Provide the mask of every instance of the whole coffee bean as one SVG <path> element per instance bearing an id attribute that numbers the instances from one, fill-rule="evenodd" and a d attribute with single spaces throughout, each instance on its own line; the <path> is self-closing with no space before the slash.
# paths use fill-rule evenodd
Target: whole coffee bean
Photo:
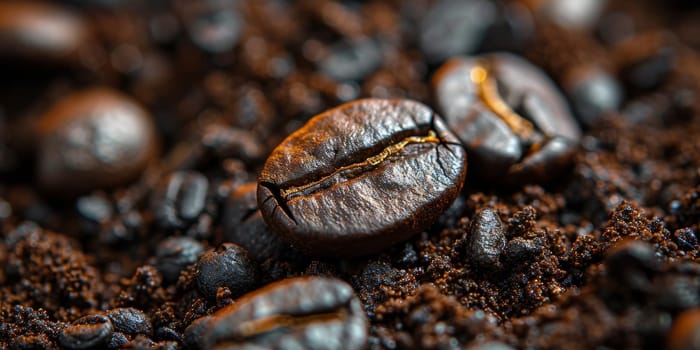
<path id="1" fill-rule="evenodd" d="M 91 315 L 78 319 L 62 331 L 58 339 L 61 346 L 70 349 L 86 349 L 98 346 L 98 345 L 105 344 L 109 341 L 114 330 L 113 326 L 109 318 L 103 315 Z"/>
<path id="2" fill-rule="evenodd" d="M 694 308 L 681 313 L 676 317 L 671 330 L 667 336 L 666 349 L 673 350 L 694 350 L 700 348 L 700 308 Z"/>
<path id="3" fill-rule="evenodd" d="M 568 1 L 546 0 L 532 3 L 537 5 L 537 11 L 545 16 L 550 20 L 561 26 L 566 28 L 585 29 L 591 28 L 599 19 L 606 5 L 607 0 L 590 0 Z"/>
<path id="4" fill-rule="evenodd" d="M 483 35 L 491 24 L 496 20 L 497 10 L 493 2 L 481 0 L 442 0 L 432 7 L 422 20 L 420 26 L 420 35 L 419 39 L 420 47 L 429 62 L 434 63 L 439 63 L 452 56 L 471 53 L 476 50 L 483 39 Z"/>
<path id="5" fill-rule="evenodd" d="M 285 349 L 364 349 L 367 342 L 367 321 L 360 302 L 349 285 L 340 280 L 318 277 L 302 277 L 279 281 L 244 296 L 235 303 L 225 307 L 212 315 L 205 324 L 201 337 L 200 348 L 209 348 L 215 345 L 219 348 L 262 348 Z"/>
<path id="6" fill-rule="evenodd" d="M 378 42 L 369 38 L 363 38 L 346 42 L 342 42 L 332 47 L 329 55 L 321 60 L 319 69 L 321 73 L 340 81 L 351 80 L 359 80 L 364 78 L 378 68 L 382 61 L 382 55 L 381 48 Z"/>
<path id="7" fill-rule="evenodd" d="M 121 332 L 125 334 L 135 335 L 136 334 L 143 334 L 150 335 L 152 332 L 152 325 L 147 315 L 141 311 L 133 308 L 117 308 L 109 311 L 107 315 L 113 324 L 115 331 Z"/>
<path id="8" fill-rule="evenodd" d="M 188 224 L 196 220 L 205 208 L 207 194 L 209 183 L 206 177 L 200 173 L 195 171 L 177 171 L 168 176 L 165 180 L 163 185 L 159 190 L 155 192 L 151 207 L 160 226 L 167 228 L 183 228 Z"/>
<path id="9" fill-rule="evenodd" d="M 505 247 L 507 242 L 505 235 L 503 224 L 498 215 L 493 209 L 485 208 L 476 213 L 472 220 L 469 230 L 469 234 L 467 240 L 466 250 L 468 258 L 477 268 L 489 271 L 497 270 L 500 266 L 499 258 Z"/>
<path id="10" fill-rule="evenodd" d="M 257 267 L 250 257 L 245 249 L 237 245 L 230 243 L 224 243 L 215 250 L 208 252 L 201 256 L 196 266 L 196 280 L 197 286 L 201 293 L 209 298 L 215 298 L 217 293 L 217 289 L 221 287 L 227 287 L 231 292 L 233 297 L 237 297 L 250 290 L 255 286 L 258 280 L 258 276 Z"/>
<path id="11" fill-rule="evenodd" d="M 260 261 L 273 257 L 276 258 L 293 255 L 290 251 L 292 250 L 287 243 L 274 233 L 264 221 L 262 215 L 258 209 L 256 195 L 257 183 L 248 183 L 241 186 L 230 195 L 224 210 L 224 240 L 227 242 L 232 242 L 241 246 L 248 250 L 252 257 Z"/>
<path id="12" fill-rule="evenodd" d="M 0 5 L 0 61 L 21 62 L 28 60 L 35 63 L 44 63 L 48 64 L 61 63 L 77 59 L 78 53 L 85 45 L 91 35 L 88 25 L 79 15 L 59 6 L 43 3 L 24 1 L 2 1 Z"/>
<path id="13" fill-rule="evenodd" d="M 299 249 L 311 254 L 332 256 L 339 255 L 351 256 L 374 253 L 424 230 L 436 220 L 454 201 L 462 187 L 466 173 L 466 154 L 459 142 L 446 127 L 443 121 L 423 104 L 407 100 L 364 99 L 343 105 L 316 116 L 282 142 L 270 155 L 259 176 L 257 200 L 264 219 L 277 232 Z"/>
<path id="14" fill-rule="evenodd" d="M 647 243 L 635 240 L 628 239 L 618 243 L 607 251 L 604 263 L 609 276 L 609 280 L 623 289 L 635 291 L 647 291 L 650 286 L 650 275 L 655 271 L 658 266 L 658 262 L 653 249 Z"/>
<path id="15" fill-rule="evenodd" d="M 617 111 L 623 100 L 623 92 L 621 87 L 617 80 L 608 72 L 597 67 L 592 66 L 579 69 L 569 75 L 563 83 L 565 90 L 578 117 L 585 125 L 592 126 L 597 122 L 606 114 L 612 112 Z"/>
<path id="16" fill-rule="evenodd" d="M 243 28 L 243 18 L 239 15 L 238 10 L 234 7 L 235 2 L 225 1 L 205 1 L 203 2 L 181 2 L 182 6 L 179 10 L 182 15 L 184 26 L 192 41 L 198 48 L 206 52 L 215 54 L 229 51 L 237 44 Z"/>
<path id="17" fill-rule="evenodd" d="M 118 92 L 105 88 L 93 88 L 67 96 L 60 100 L 41 116 L 38 123 L 37 132 L 40 137 L 38 163 L 38 178 L 42 186 L 51 192 L 72 195 L 98 188 L 122 184 L 139 175 L 157 152 L 157 144 L 154 126 L 149 115 L 134 101 Z"/>
<path id="18" fill-rule="evenodd" d="M 507 243 L 505 250 L 505 255 L 510 262 L 515 263 L 519 263 L 526 262 L 532 259 L 542 252 L 542 247 L 535 242 L 531 240 L 527 240 L 521 237 L 515 237 Z"/>
<path id="19" fill-rule="evenodd" d="M 466 146 L 472 160 L 472 168 L 484 179 L 500 183 L 517 184 L 546 181 L 560 172 L 571 163 L 580 138 L 580 130 L 569 110 L 563 97 L 549 78 L 535 66 L 516 56 L 508 54 L 491 54 L 478 57 L 451 59 L 436 72 L 433 82 L 437 102 L 447 122 Z"/>
<path id="20" fill-rule="evenodd" d="M 203 252 L 203 246 L 197 241 L 189 237 L 170 237 L 160 242 L 156 249 L 156 261 L 155 266 L 160 271 L 163 276 L 164 280 L 170 283 L 176 281 L 181 271 L 188 265 L 196 263 L 199 257 Z"/>

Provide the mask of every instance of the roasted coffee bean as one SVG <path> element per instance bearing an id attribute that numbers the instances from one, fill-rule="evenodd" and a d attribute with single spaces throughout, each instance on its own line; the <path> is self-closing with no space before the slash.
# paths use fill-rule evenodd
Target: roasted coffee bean
<path id="1" fill-rule="evenodd" d="M 491 1 L 477 0 L 442 0 L 432 7 L 422 20 L 420 26 L 420 35 L 419 39 L 420 47 L 429 62 L 434 63 L 439 63 L 452 56 L 456 55 L 473 53 L 482 41 L 484 34 L 488 28 L 496 19 L 497 11 L 495 6 Z"/>
<path id="2" fill-rule="evenodd" d="M 565 28 L 580 29 L 587 29 L 592 27 L 599 19 L 605 7 L 607 0 L 593 0 L 571 1 L 546 0 L 542 1 L 532 2 L 537 5 L 536 10 L 558 25 Z"/>
<path id="3" fill-rule="evenodd" d="M 197 286 L 201 293 L 209 298 L 215 298 L 217 293 L 217 289 L 221 287 L 227 287 L 231 292 L 233 297 L 237 297 L 250 290 L 258 283 L 258 276 L 257 267 L 244 248 L 231 243 L 224 243 L 215 250 L 208 252 L 201 256 L 196 266 L 196 280 Z"/>
<path id="4" fill-rule="evenodd" d="M 77 61 L 79 51 L 85 47 L 91 35 L 89 26 L 79 15 L 59 6 L 43 3 L 14 0 L 0 2 L 0 62 L 22 63 L 26 60 L 41 64 L 67 63 L 69 61 Z"/>
<path id="5" fill-rule="evenodd" d="M 152 332 L 152 325 L 147 315 L 141 311 L 133 308 L 117 308 L 109 311 L 107 315 L 113 324 L 115 331 L 121 332 L 125 334 L 135 335 L 136 334 L 143 334 L 150 335 Z"/>
<path id="6" fill-rule="evenodd" d="M 103 196 L 95 195 L 84 196 L 77 199 L 76 206 L 78 211 L 81 216 L 90 221 L 96 223 L 104 223 L 111 219 L 113 214 L 113 208 L 111 202 Z"/>
<path id="7" fill-rule="evenodd" d="M 186 31 L 194 44 L 203 51 L 215 54 L 226 52 L 234 48 L 238 41 L 243 28 L 243 19 L 239 14 L 232 1 L 221 1 L 213 0 L 215 1 L 193 2 L 181 2 L 182 6 L 181 11 Z"/>
<path id="8" fill-rule="evenodd" d="M 71 325 L 64 329 L 61 333 L 58 340 L 61 345 L 69 349 L 87 349 L 98 346 L 102 344 L 106 344 L 111 338 L 114 329 L 109 317 L 102 315 L 90 315 L 77 320 Z"/>
<path id="9" fill-rule="evenodd" d="M 381 48 L 378 42 L 370 38 L 363 38 L 347 42 L 342 42 L 332 47 L 328 56 L 321 60 L 319 67 L 320 72 L 330 77 L 340 81 L 351 80 L 361 80 L 378 68 L 382 61 L 382 55 Z"/>
<path id="10" fill-rule="evenodd" d="M 666 350 L 694 350 L 700 348 L 700 308 L 694 308 L 681 313 L 676 317 L 671 330 L 667 336 Z"/>
<path id="11" fill-rule="evenodd" d="M 608 72 L 597 67 L 583 68 L 572 74 L 563 83 L 565 91 L 571 102 L 572 106 L 581 122 L 588 126 L 592 126 L 608 113 L 617 111 L 622 103 L 623 97 L 623 92 L 621 87 L 617 80 Z"/>
<path id="12" fill-rule="evenodd" d="M 645 291 L 649 289 L 650 285 L 650 274 L 657 269 L 658 263 L 654 250 L 646 243 L 635 240 L 625 240 L 618 243 L 607 251 L 604 263 L 609 275 L 609 280 L 625 289 L 636 291 Z"/>
<path id="13" fill-rule="evenodd" d="M 629 87 L 638 91 L 647 91 L 659 87 L 669 76 L 676 62 L 678 54 L 675 47 L 675 36 L 669 32 L 661 31 L 659 32 L 651 32 L 640 34 L 621 43 L 615 49 L 616 55 L 620 57 L 618 64 L 620 66 L 620 75 L 622 79 Z"/>
<path id="14" fill-rule="evenodd" d="M 288 244 L 272 231 L 264 221 L 260 212 L 258 209 L 256 195 L 257 183 L 249 183 L 241 186 L 230 195 L 224 210 L 224 233 L 223 237 L 226 242 L 232 242 L 241 246 L 248 250 L 252 257 L 260 261 L 273 257 L 276 258 L 293 255 L 291 249 Z"/>
<path id="15" fill-rule="evenodd" d="M 467 257 L 477 268 L 489 271 L 497 270 L 501 265 L 499 261 L 500 256 L 506 246 L 507 241 L 505 235 L 503 224 L 498 215 L 493 209 L 485 208 L 476 213 L 472 219 L 467 239 L 466 249 Z"/>
<path id="16" fill-rule="evenodd" d="M 675 312 L 700 306 L 700 279 L 685 276 L 673 275 L 659 277 L 654 280 L 654 289 L 655 301 L 666 310 Z"/>
<path id="17" fill-rule="evenodd" d="M 497 16 L 484 34 L 482 42 L 479 48 L 479 52 L 509 51 L 510 52 L 522 52 L 534 35 L 534 22 L 532 14 L 524 5 L 518 2 L 500 3 L 496 3 L 498 16 Z"/>
<path id="18" fill-rule="evenodd" d="M 580 131 L 563 98 L 554 85 L 540 70 L 523 59 L 507 54 L 492 54 L 484 56 L 467 58 L 455 58 L 446 63 L 436 72 L 433 82 L 438 105 L 447 122 L 466 146 L 471 158 L 470 164 L 479 175 L 488 181 L 517 184 L 546 181 L 559 173 L 571 163 L 580 138 Z"/>
<path id="19" fill-rule="evenodd" d="M 232 304 L 207 317 L 199 344 L 201 348 L 210 348 L 214 346 L 222 349 L 249 348 L 296 349 L 364 349 L 367 342 L 367 321 L 360 302 L 349 285 L 339 280 L 319 277 L 301 277 L 279 281 L 244 296 Z"/>
<path id="20" fill-rule="evenodd" d="M 334 256 L 372 254 L 422 231 L 434 222 L 454 201 L 462 187 L 466 173 L 466 154 L 459 142 L 446 127 L 443 121 L 424 105 L 408 100 L 365 99 L 343 105 L 316 116 L 282 142 L 270 155 L 259 177 L 257 200 L 264 219 L 273 229 L 298 248 L 310 254 Z"/>
<path id="21" fill-rule="evenodd" d="M 528 240 L 521 237 L 515 237 L 507 243 L 505 250 L 505 255 L 509 261 L 516 263 L 520 263 L 528 261 L 532 259 L 542 252 L 542 247 L 532 240 Z"/>
<path id="22" fill-rule="evenodd" d="M 156 261 L 155 266 L 161 273 L 165 281 L 171 283 L 176 281 L 182 269 L 187 266 L 195 263 L 204 250 L 202 245 L 197 241 L 189 237 L 170 237 L 160 242 L 156 249 Z"/>
<path id="23" fill-rule="evenodd" d="M 196 220 L 203 211 L 205 207 L 209 183 L 206 177 L 200 173 L 195 171 L 178 171 L 171 174 L 165 179 L 164 184 L 159 190 L 155 192 L 151 207 L 160 226 L 167 228 L 182 228 Z"/>
<path id="24" fill-rule="evenodd" d="M 52 192 L 71 195 L 97 188 L 122 184 L 138 176 L 156 153 L 157 147 L 155 131 L 150 116 L 134 101 L 118 92 L 105 88 L 93 88 L 64 97 L 49 109 L 40 119 L 38 123 L 37 132 L 41 138 L 39 143 L 38 178 L 43 187 Z"/>

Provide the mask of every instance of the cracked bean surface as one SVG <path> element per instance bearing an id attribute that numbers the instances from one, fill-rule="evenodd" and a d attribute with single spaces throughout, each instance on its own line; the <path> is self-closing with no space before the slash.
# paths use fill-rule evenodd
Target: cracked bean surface
<path id="1" fill-rule="evenodd" d="M 351 256 L 373 253 L 424 230 L 453 202 L 462 187 L 466 173 L 466 153 L 456 137 L 445 127 L 445 123 L 428 107 L 420 103 L 408 100 L 363 99 L 337 107 L 314 117 L 305 125 L 285 139 L 270 155 L 259 177 L 258 200 L 265 221 L 285 239 L 301 250 L 314 255 L 331 255 Z"/>

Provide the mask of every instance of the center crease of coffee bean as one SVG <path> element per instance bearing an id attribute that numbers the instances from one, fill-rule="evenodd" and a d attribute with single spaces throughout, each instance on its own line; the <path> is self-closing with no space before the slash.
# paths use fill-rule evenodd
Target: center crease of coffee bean
<path id="1" fill-rule="evenodd" d="M 296 316 L 292 315 L 275 315 L 254 320 L 241 323 L 238 328 L 238 331 L 236 335 L 238 339 L 244 339 L 260 335 L 275 329 L 284 328 L 288 328 L 320 322 L 326 322 L 345 319 L 347 315 L 347 310 L 341 309 L 337 311 L 317 314 Z"/>
<path id="2" fill-rule="evenodd" d="M 478 97 L 522 140 L 520 141 L 529 146 L 523 157 L 536 152 L 542 147 L 543 140 L 541 139 L 541 135 L 534 135 L 535 125 L 511 109 L 499 94 L 496 81 L 489 72 L 488 64 L 476 65 L 470 72 L 470 78 L 478 87 Z M 545 135 L 545 139 L 549 139 L 551 135 Z"/>
<path id="3" fill-rule="evenodd" d="M 398 142 L 388 146 L 379 153 L 364 160 L 364 161 L 341 167 L 330 174 L 318 180 L 303 185 L 290 187 L 280 191 L 281 196 L 286 199 L 299 195 L 311 193 L 323 188 L 326 188 L 338 182 L 341 175 L 351 175 L 345 177 L 345 179 L 354 178 L 353 174 L 357 171 L 369 167 L 375 167 L 384 161 L 389 157 L 398 153 L 404 149 L 408 144 L 432 143 L 439 144 L 441 141 L 435 132 L 430 130 L 426 136 L 410 136 L 405 138 Z"/>

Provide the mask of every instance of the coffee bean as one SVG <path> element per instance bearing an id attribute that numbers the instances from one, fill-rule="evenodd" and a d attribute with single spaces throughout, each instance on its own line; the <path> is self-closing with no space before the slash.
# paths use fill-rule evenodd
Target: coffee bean
<path id="1" fill-rule="evenodd" d="M 673 350 L 691 350 L 700 348 L 700 308 L 694 308 L 680 313 L 676 318 L 673 324 L 672 328 L 667 337 L 666 349 Z"/>
<path id="2" fill-rule="evenodd" d="M 529 261 L 541 253 L 542 247 L 532 240 L 528 240 L 521 237 L 515 237 L 507 243 L 505 250 L 505 255 L 509 261 L 516 263 L 520 263 Z"/>
<path id="3" fill-rule="evenodd" d="M 135 101 L 113 90 L 102 88 L 93 88 L 69 95 L 60 100 L 43 115 L 38 122 L 37 133 L 41 138 L 39 144 L 38 177 L 42 186 L 51 192 L 72 195 L 102 187 L 122 184 L 139 175 L 157 151 L 155 131 L 149 115 Z"/>
<path id="4" fill-rule="evenodd" d="M 450 57 L 455 55 L 472 53 L 483 40 L 483 36 L 487 29 L 496 19 L 497 12 L 495 6 L 492 2 L 481 0 L 442 0 L 432 7 L 422 20 L 420 26 L 420 35 L 419 39 L 420 47 L 429 62 L 438 63 Z"/>
<path id="5" fill-rule="evenodd" d="M 466 250 L 468 258 L 477 268 L 489 271 L 497 270 L 500 266 L 499 258 L 501 254 L 506 246 L 506 239 L 503 225 L 497 213 L 493 209 L 485 208 L 476 213 L 472 219 L 467 240 Z"/>
<path id="6" fill-rule="evenodd" d="M 232 49 L 237 44 L 243 28 L 243 19 L 239 14 L 232 2 L 224 1 L 208 1 L 204 2 L 184 2 L 181 11 L 185 28 L 193 43 L 200 49 L 206 52 L 216 54 L 226 52 Z"/>
<path id="7" fill-rule="evenodd" d="M 237 297 L 250 290 L 257 284 L 258 278 L 257 267 L 250 257 L 245 249 L 237 245 L 230 243 L 224 243 L 215 250 L 208 252 L 201 256 L 196 266 L 196 280 L 197 286 L 201 293 L 207 297 L 212 298 L 216 297 L 217 289 L 221 287 L 227 287 L 231 292 L 233 297 Z"/>
<path id="8" fill-rule="evenodd" d="M 273 257 L 275 258 L 288 257 L 294 255 L 287 243 L 274 233 L 264 221 L 260 212 L 257 207 L 257 201 L 256 197 L 257 183 L 249 183 L 241 186 L 230 195 L 224 213 L 224 240 L 227 242 L 232 242 L 241 246 L 248 250 L 252 257 L 260 261 Z"/>
<path id="9" fill-rule="evenodd" d="M 534 22 L 532 14 L 527 7 L 518 2 L 506 3 L 502 3 L 496 2 L 498 16 L 494 20 L 484 34 L 482 42 L 479 48 L 479 52 L 492 52 L 499 51 L 522 52 L 534 35 Z"/>
<path id="10" fill-rule="evenodd" d="M 21 63 L 27 60 L 36 63 L 54 64 L 77 60 L 79 51 L 85 47 L 91 34 L 88 25 L 79 15 L 59 6 L 35 2 L 19 1 L 2 1 L 0 7 L 0 58 L 2 62 Z"/>
<path id="11" fill-rule="evenodd" d="M 209 183 L 206 177 L 200 173 L 195 171 L 177 171 L 168 176 L 165 180 L 163 185 L 159 190 L 155 192 L 151 207 L 160 226 L 167 228 L 183 228 L 197 219 L 205 207 Z"/>
<path id="12" fill-rule="evenodd" d="M 337 255 L 360 255 L 373 253 L 422 231 L 435 221 L 453 202 L 461 189 L 466 173 L 466 154 L 458 141 L 446 127 L 443 121 L 427 107 L 419 103 L 407 100 L 365 99 L 343 105 L 316 116 L 286 139 L 272 152 L 260 174 L 257 198 L 264 220 L 277 232 L 299 249 L 311 254 L 332 256 Z"/>
<path id="13" fill-rule="evenodd" d="M 361 305 L 350 286 L 340 280 L 318 277 L 302 277 L 279 281 L 244 296 L 235 303 L 225 307 L 212 315 L 205 324 L 200 343 L 200 348 L 209 348 L 215 345 L 222 348 L 328 349 L 364 349 L 367 341 L 367 321 Z"/>
<path id="14" fill-rule="evenodd" d="M 551 0 L 537 2 L 537 10 L 549 19 L 562 27 L 576 29 L 586 29 L 590 28 L 599 20 L 601 13 L 604 9 L 606 4 L 606 0 L 563 1 Z"/>
<path id="15" fill-rule="evenodd" d="M 107 315 L 111 321 L 116 331 L 131 335 L 142 334 L 150 335 L 152 332 L 152 326 L 148 317 L 142 311 L 132 308 L 118 308 L 108 311 Z"/>
<path id="16" fill-rule="evenodd" d="M 382 54 L 380 44 L 369 37 L 346 42 L 342 42 L 332 47 L 329 55 L 321 60 L 319 69 L 321 73 L 340 81 L 351 80 L 359 80 L 364 78 L 375 70 L 382 63 Z"/>
<path id="17" fill-rule="evenodd" d="M 675 312 L 700 306 L 700 279 L 685 276 L 672 275 L 668 276 L 662 276 L 654 280 L 654 287 L 655 301 L 666 310 Z"/>
<path id="18" fill-rule="evenodd" d="M 90 315 L 79 319 L 62 331 L 58 340 L 61 345 L 69 349 L 86 349 L 98 346 L 98 345 L 107 343 L 111 337 L 114 329 L 109 317 L 102 315 Z"/>
<path id="19" fill-rule="evenodd" d="M 532 182 L 544 182 L 561 172 L 571 163 L 580 138 L 580 130 L 569 110 L 563 97 L 557 90 L 553 82 L 536 67 L 519 57 L 507 54 L 492 54 L 476 57 L 455 58 L 444 64 L 435 74 L 433 82 L 437 102 L 447 122 L 465 145 L 470 155 L 472 168 L 484 179 L 498 183 L 522 184 Z"/>
<path id="20" fill-rule="evenodd" d="M 647 243 L 631 239 L 619 242 L 607 251 L 604 263 L 608 273 L 609 279 L 613 284 L 618 285 L 623 289 L 635 291 L 647 291 L 650 285 L 650 275 L 658 266 L 658 262 L 654 251 Z"/>
<path id="21" fill-rule="evenodd" d="M 661 31 L 657 32 L 649 32 L 640 34 L 621 43 L 615 49 L 616 55 L 620 57 L 618 64 L 620 66 L 620 75 L 623 81 L 631 88 L 637 91 L 648 91 L 659 87 L 669 76 L 677 60 L 678 53 L 676 47 L 677 46 L 675 36 L 669 32 Z"/>
<path id="22" fill-rule="evenodd" d="M 163 276 L 164 280 L 170 283 L 176 281 L 182 269 L 187 266 L 195 263 L 203 252 L 203 246 L 197 241 L 188 237 L 170 237 L 160 242 L 156 249 L 156 266 Z"/>
<path id="23" fill-rule="evenodd" d="M 111 202 L 103 196 L 95 194 L 81 197 L 76 201 L 76 206 L 78 211 L 81 216 L 90 221 L 96 223 L 105 223 L 113 216 L 113 208 Z"/>
<path id="24" fill-rule="evenodd" d="M 564 81 L 564 88 L 580 121 L 586 125 L 592 126 L 608 113 L 614 112 L 618 110 L 623 100 L 623 92 L 621 87 L 617 80 L 608 72 L 597 67 L 590 67 L 579 70 Z"/>

